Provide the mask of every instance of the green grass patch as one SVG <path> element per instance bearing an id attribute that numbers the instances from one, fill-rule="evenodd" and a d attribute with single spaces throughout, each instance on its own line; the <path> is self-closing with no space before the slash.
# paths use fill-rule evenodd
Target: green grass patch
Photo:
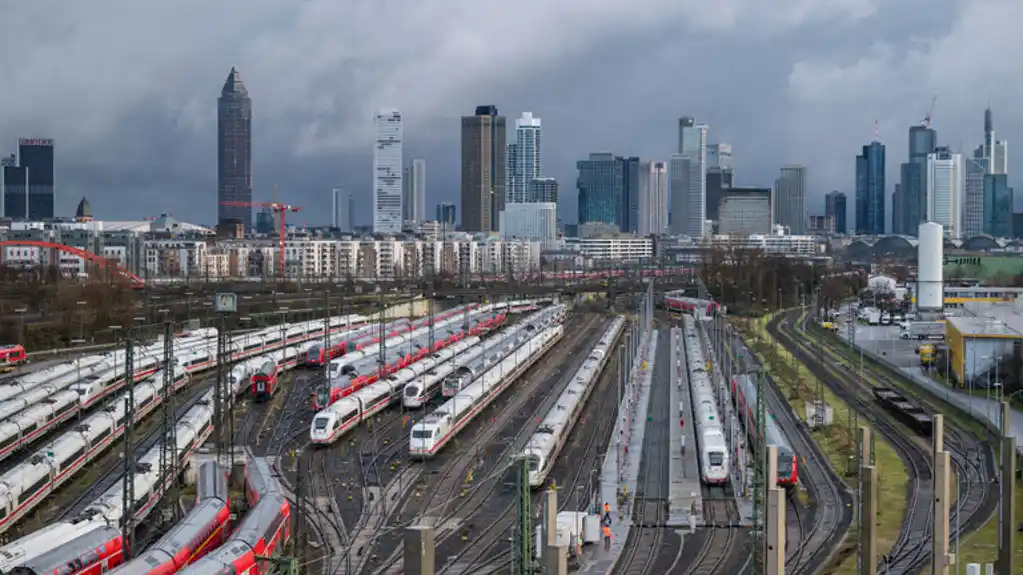
<path id="1" fill-rule="evenodd" d="M 958 563 L 964 566 L 969 563 L 994 563 L 997 555 L 998 547 L 998 521 L 996 512 L 995 517 L 975 532 L 963 536 L 960 540 L 960 547 Z M 1015 495 L 1014 517 L 1018 523 L 1019 519 L 1023 516 L 1023 482 L 1017 480 L 1015 486 Z M 1017 533 L 1015 538 L 1014 557 L 1017 568 L 1023 564 L 1023 534 Z M 954 553 L 954 543 L 950 550 Z"/>
<path id="2" fill-rule="evenodd" d="M 815 400 L 815 376 L 767 332 L 766 327 L 772 316 L 753 320 L 732 319 L 735 324 L 767 373 L 771 375 L 798 417 L 806 420 L 806 402 Z M 878 438 L 875 442 L 875 460 L 878 471 L 878 494 L 877 541 L 878 549 L 886 552 L 891 549 L 899 535 L 906 510 L 909 479 L 904 463 L 890 444 Z M 833 423 L 820 429 L 811 430 L 811 435 L 831 464 L 852 488 L 856 488 L 857 478 L 848 473 L 855 464 L 857 441 L 855 435 L 849 430 L 850 407 L 824 387 L 824 397 L 833 414 Z M 854 575 L 856 571 L 856 535 L 854 530 L 836 555 L 836 563 L 827 572 L 838 575 Z"/>

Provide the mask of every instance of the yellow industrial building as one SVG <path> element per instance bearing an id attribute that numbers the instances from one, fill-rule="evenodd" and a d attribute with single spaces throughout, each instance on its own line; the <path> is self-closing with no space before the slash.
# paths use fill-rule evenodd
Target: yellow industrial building
<path id="1" fill-rule="evenodd" d="M 1014 352 L 1017 344 L 1023 340 L 1023 315 L 1018 312 L 1005 310 L 1009 313 L 1000 313 L 985 317 L 947 317 L 945 332 L 951 366 L 955 379 L 960 383 L 973 380 L 986 381 L 999 381 L 997 370 L 1001 360 Z"/>

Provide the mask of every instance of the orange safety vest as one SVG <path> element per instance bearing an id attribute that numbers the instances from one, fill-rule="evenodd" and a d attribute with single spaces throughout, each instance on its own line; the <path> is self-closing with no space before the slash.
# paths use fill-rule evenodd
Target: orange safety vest
<path id="1" fill-rule="evenodd" d="M 605 513 L 609 513 L 610 509 L 609 504 L 607 503 L 605 503 L 604 508 Z"/>
<path id="2" fill-rule="evenodd" d="M 611 531 L 609 527 L 605 526 L 606 527 L 603 527 L 604 536 L 608 538 L 612 537 L 611 536 Z"/>

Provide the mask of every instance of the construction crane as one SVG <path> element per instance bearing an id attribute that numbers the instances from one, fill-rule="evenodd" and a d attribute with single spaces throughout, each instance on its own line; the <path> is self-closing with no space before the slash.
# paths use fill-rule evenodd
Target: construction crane
<path id="1" fill-rule="evenodd" d="M 234 207 L 253 207 L 268 208 L 271 212 L 279 214 L 279 264 L 278 277 L 283 278 L 285 275 L 285 250 L 286 228 L 286 213 L 291 212 L 298 212 L 302 209 L 297 206 L 287 204 L 276 201 L 268 202 L 252 202 L 224 201 L 219 205 Z M 275 199 L 277 195 L 276 185 L 275 187 Z"/>
<path id="2" fill-rule="evenodd" d="M 930 128 L 933 115 L 937 98 L 936 94 L 932 99 L 931 103 L 923 120 L 921 124 L 925 127 Z"/>

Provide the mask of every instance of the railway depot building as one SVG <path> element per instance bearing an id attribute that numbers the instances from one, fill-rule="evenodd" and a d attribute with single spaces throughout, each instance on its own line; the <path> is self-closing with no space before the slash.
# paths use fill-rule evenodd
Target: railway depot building
<path id="1" fill-rule="evenodd" d="M 1006 374 L 999 373 L 1005 361 L 1019 354 L 1023 340 L 1023 308 L 1016 305 L 991 305 L 984 308 L 983 314 L 946 317 L 946 343 L 948 348 L 950 366 L 954 379 L 961 384 L 976 384 L 987 387 L 987 382 L 999 382 Z"/>

